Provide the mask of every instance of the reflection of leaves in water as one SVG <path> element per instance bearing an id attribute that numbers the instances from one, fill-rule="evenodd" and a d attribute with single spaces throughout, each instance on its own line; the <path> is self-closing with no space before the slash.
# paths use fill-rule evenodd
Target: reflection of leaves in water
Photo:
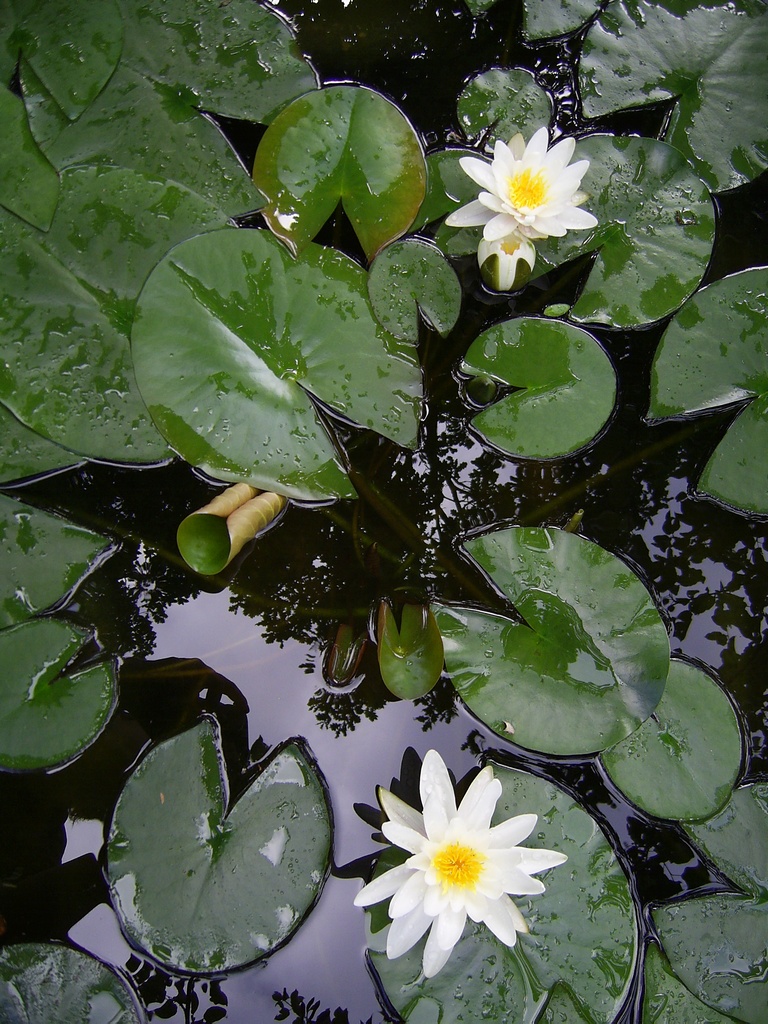
<path id="1" fill-rule="evenodd" d="M 287 1021 L 292 1013 L 293 1017 L 289 1024 L 350 1024 L 348 1011 L 338 1006 L 335 1010 L 325 1009 L 318 1013 L 320 1004 L 318 999 L 305 999 L 295 988 L 289 995 L 285 987 L 282 993 L 275 991 L 272 997 L 278 1008 L 275 1021 Z M 364 1024 L 372 1024 L 372 1016 Z"/>
<path id="2" fill-rule="evenodd" d="M 177 977 L 137 955 L 132 955 L 126 965 L 129 975 L 152 1019 L 156 1018 L 181 1024 L 213 1024 L 226 1018 L 228 1001 L 220 980 L 194 977 Z"/>
<path id="3" fill-rule="evenodd" d="M 422 723 L 422 728 L 426 732 L 439 723 L 448 724 L 458 714 L 458 696 L 455 689 L 447 678 L 441 678 L 433 689 L 423 697 L 414 702 L 421 712 L 416 716 L 416 720 Z"/>

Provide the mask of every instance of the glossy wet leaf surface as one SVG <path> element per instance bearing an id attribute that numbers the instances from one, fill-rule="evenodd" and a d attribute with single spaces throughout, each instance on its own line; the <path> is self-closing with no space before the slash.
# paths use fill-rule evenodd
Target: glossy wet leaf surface
<path id="1" fill-rule="evenodd" d="M 674 99 L 671 122 L 665 138 L 685 155 L 712 189 L 722 190 L 752 179 L 768 166 L 768 131 L 766 127 L 764 105 L 768 82 L 768 13 L 763 3 L 746 0 L 731 4 L 694 3 L 677 0 L 611 3 L 588 32 L 580 65 L 580 88 L 588 116 L 601 115 L 615 109 Z"/>
<path id="2" fill-rule="evenodd" d="M 118 801 L 108 837 L 108 873 L 111 890 L 123 928 L 136 944 L 160 961 L 188 971 L 216 972 L 249 963 L 272 951 L 298 927 L 322 887 L 330 856 L 330 818 L 323 784 L 301 747 L 292 742 L 277 752 L 250 786 L 231 803 L 218 732 L 206 719 L 192 729 L 154 747 L 130 777 Z"/>
<path id="3" fill-rule="evenodd" d="M 128 986 L 106 965 L 83 952 L 66 946 L 41 943 L 21 943 L 4 947 L 0 955 L 0 1018 L 7 1024 L 51 1024 L 52 1007 L 56 1008 L 56 1024 L 140 1024 L 146 1019 L 137 1010 Z"/>
<path id="4" fill-rule="evenodd" d="M 575 451 L 588 443 L 605 425 L 613 408 L 616 395 L 616 375 L 609 358 L 595 339 L 585 331 L 566 323 L 533 318 L 520 318 L 496 325 L 483 333 L 470 345 L 460 370 L 472 378 L 484 376 L 515 390 L 504 395 L 473 418 L 473 427 L 492 445 L 512 455 L 531 458 L 553 458 Z"/>
<path id="5" fill-rule="evenodd" d="M 692 823 L 686 826 L 691 837 L 731 880 L 742 889 L 764 901 L 768 895 L 768 783 L 756 783 L 738 788 L 733 793 L 730 800 L 720 813 L 703 822 Z"/>
<path id="6" fill-rule="evenodd" d="M 395 105 L 368 88 L 339 85 L 316 90 L 296 100 L 275 119 L 260 142 L 253 168 L 253 180 L 268 200 L 263 213 L 271 230 L 293 249 L 301 253 L 341 203 L 369 260 L 386 244 L 405 232 L 413 222 L 425 194 L 426 170 L 422 147 L 411 125 Z"/>
<path id="7" fill-rule="evenodd" d="M 427 185 L 425 197 L 412 228 L 416 230 L 447 215 L 476 197 L 476 186 L 462 169 L 459 162 L 462 157 L 476 156 L 476 152 L 471 149 L 458 147 L 434 151 L 426 157 L 427 175 Z M 462 238 L 464 233 L 452 228 L 440 227 L 435 239 L 440 249 L 447 255 L 460 254 L 471 251 L 471 247 L 463 250 L 460 245 L 450 246 L 447 242 L 455 236 Z"/>
<path id="8" fill-rule="evenodd" d="M 132 341 L 136 372 L 143 397 L 170 444 L 191 463 L 225 479 L 239 479 L 286 495 L 300 497 L 349 497 L 354 493 L 310 399 L 312 394 L 345 416 L 407 446 L 415 441 L 422 385 L 413 346 L 389 336 L 376 322 L 367 299 L 365 272 L 344 255 L 311 244 L 298 262 L 266 231 L 223 231 L 193 239 L 172 251 L 152 274 L 142 294 Z"/>
<path id="9" fill-rule="evenodd" d="M 440 251 L 433 245 L 421 239 L 412 238 L 395 242 L 378 254 L 369 271 L 368 292 L 378 322 L 395 337 L 418 341 L 420 315 L 442 336 L 447 335 L 455 325 L 460 313 L 462 297 L 461 286 L 456 273 Z"/>
<path id="10" fill-rule="evenodd" d="M 79 671 L 66 672 L 67 663 L 86 641 L 88 635 L 66 622 L 49 618 L 37 618 L 0 631 L 0 767 L 15 770 L 27 770 L 53 766 L 67 762 L 93 742 L 102 730 L 113 709 L 116 700 L 114 671 L 111 663 L 101 663 Z"/>
<path id="11" fill-rule="evenodd" d="M 634 911 L 627 881 L 607 841 L 595 822 L 562 791 L 544 780 L 493 765 L 503 788 L 492 823 L 523 813 L 538 813 L 539 821 L 525 846 L 557 850 L 567 855 L 567 863 L 540 876 L 547 890 L 539 896 L 515 899 L 529 926 L 530 935 L 520 935 L 512 950 L 495 938 L 485 926 L 468 923 L 445 968 L 430 980 L 420 975 L 424 939 L 402 957 L 389 961 L 383 953 L 371 952 L 372 961 L 388 996 L 406 1021 L 432 1020 L 447 1024 L 470 1021 L 537 1020 L 550 992 L 561 982 L 566 983 L 589 1024 L 611 1024 L 631 978 L 636 938 Z M 374 933 L 376 948 L 382 940 Z"/>
<path id="12" fill-rule="evenodd" d="M 437 606 L 435 612 L 444 640 L 446 668 L 458 692 L 474 714 L 496 732 L 529 749 L 564 755 L 602 750 L 628 735 L 653 712 L 662 696 L 669 666 L 669 645 L 666 630 L 648 592 L 635 574 L 610 552 L 574 534 L 552 529 L 518 527 L 471 539 L 463 547 L 510 600 L 527 624 L 469 607 Z"/>
<path id="13" fill-rule="evenodd" d="M 539 0 L 524 0 L 524 33 L 530 40 L 561 35 L 571 32 L 579 27 L 595 14 L 601 5 L 601 0 L 560 0 L 556 3 L 543 3 Z"/>
<path id="14" fill-rule="evenodd" d="M 530 72 L 517 68 L 513 69 L 493 68 L 470 80 L 458 98 L 457 107 L 459 123 L 467 137 L 476 140 L 483 138 L 490 149 L 494 140 L 499 139 L 507 143 L 516 133 L 522 133 L 527 140 L 539 126 L 549 124 L 552 113 L 551 102 L 546 92 L 538 85 Z"/>
<path id="15" fill-rule="evenodd" d="M 563 238 L 537 243 L 537 273 L 543 265 L 556 265 L 587 250 L 600 250 L 582 292 L 570 313 L 579 322 L 595 321 L 627 328 L 656 320 L 677 309 L 699 284 L 710 258 L 714 233 L 714 215 L 709 191 L 677 150 L 656 140 L 598 135 L 578 139 L 575 159 L 588 159 L 591 163 L 580 185 L 588 197 L 583 206 L 597 217 L 600 224 L 592 231 L 571 231 Z"/>
<path id="16" fill-rule="evenodd" d="M 693 1024 L 730 1024 L 732 1017 L 722 1015 L 699 1000 L 677 979 L 664 956 L 655 945 L 650 945 L 647 949 L 645 958 L 642 1024 Z"/>
<path id="17" fill-rule="evenodd" d="M 442 639 L 433 613 L 427 605 L 405 604 L 402 608 L 399 627 L 390 607 L 385 601 L 379 607 L 377 639 L 378 645 L 378 660 L 383 682 L 389 691 L 402 699 L 415 699 L 423 696 L 433 688 L 441 676 L 444 660 Z"/>
<path id="18" fill-rule="evenodd" d="M 80 462 L 77 456 L 25 426 L 4 406 L 0 403 L 0 435 L 4 439 L 0 455 L 0 483 L 5 484 L 66 467 L 75 466 Z"/>
<path id="19" fill-rule="evenodd" d="M 48 608 L 76 587 L 92 568 L 99 555 L 110 544 L 107 538 L 4 495 L 0 495 L 0 629 L 20 622 Z"/>
<path id="20" fill-rule="evenodd" d="M 686 303 L 664 334 L 654 360 L 649 415 L 658 418 L 727 407 L 738 402 L 746 402 L 704 467 L 698 489 L 740 509 L 761 513 L 768 512 L 768 474 L 764 456 L 768 441 L 768 352 L 764 341 L 768 327 L 768 270 L 758 269 L 739 273 L 705 287 Z"/>
<path id="21" fill-rule="evenodd" d="M 601 758 L 612 779 L 633 802 L 651 814 L 664 818 L 692 820 L 706 818 L 720 810 L 728 800 L 741 765 L 741 741 L 738 721 L 729 700 L 713 679 L 696 666 L 673 660 L 661 701 L 650 718 L 619 744 L 603 752 Z"/>
<path id="22" fill-rule="evenodd" d="M 0 92 L 0 123 L 3 127 L 4 143 L 0 155 L 0 203 L 5 207 L 31 224 L 44 230 L 49 227 L 58 201 L 59 183 L 55 169 L 38 148 L 30 130 L 23 101 L 9 90 L 2 88 Z"/>

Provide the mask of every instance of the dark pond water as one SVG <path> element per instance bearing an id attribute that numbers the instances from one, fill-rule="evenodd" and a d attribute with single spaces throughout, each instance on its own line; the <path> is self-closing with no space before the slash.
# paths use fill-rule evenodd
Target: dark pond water
<path id="1" fill-rule="evenodd" d="M 583 508 L 582 534 L 625 559 L 642 577 L 669 627 L 673 651 L 712 669 L 739 710 L 746 738 L 743 779 L 768 777 L 767 522 L 736 513 L 696 495 L 691 484 L 737 410 L 704 415 L 683 423 L 645 424 L 652 355 L 664 324 L 634 331 L 597 330 L 621 377 L 617 410 L 600 439 L 579 455 L 542 464 L 509 459 L 483 446 L 468 428 L 470 413 L 453 370 L 481 327 L 515 312 L 532 312 L 559 296 L 547 288 L 526 293 L 525 306 L 483 292 L 471 259 L 461 267 L 466 295 L 462 319 L 446 342 L 424 331 L 420 344 L 429 410 L 415 454 L 364 436 L 352 445 L 355 467 L 372 490 L 368 500 L 317 509 L 290 507 L 282 520 L 221 579 L 205 584 L 183 566 L 175 550 L 175 529 L 186 513 L 206 502 L 214 489 L 182 463 L 141 470 L 92 465 L 10 490 L 12 494 L 112 535 L 120 549 L 80 589 L 66 616 L 96 626 L 99 646 L 120 658 L 120 700 L 115 715 L 98 741 L 72 765 L 50 774 L 1 775 L 0 909 L 7 941 L 66 939 L 127 970 L 154 1020 L 247 1023 L 273 1020 L 280 1007 L 272 993 L 293 990 L 327 1008 L 344 1007 L 352 1022 L 383 1016 L 365 961 L 362 913 L 351 904 L 374 848 L 372 830 L 353 808 L 374 803 L 375 787 L 400 774 L 404 750 L 440 749 L 458 776 L 474 767 L 484 747 L 504 750 L 509 761 L 560 782 L 603 825 L 629 874 L 645 933 L 648 904 L 688 891 L 717 887 L 721 881 L 697 856 L 678 826 L 651 820 L 627 804 L 592 759 L 552 760 L 504 743 L 459 706 L 447 681 L 416 704 L 395 701 L 384 689 L 370 648 L 352 685 L 335 689 L 324 679 L 323 662 L 339 621 L 349 621 L 362 632 L 378 599 L 399 587 L 444 599 L 489 600 L 483 582 L 460 556 L 458 546 L 465 534 L 491 524 L 563 525 Z M 129 948 L 111 911 L 102 871 L 103 826 L 131 769 L 149 745 L 191 726 L 205 711 L 218 717 L 231 774 L 293 735 L 303 737 L 325 776 L 334 810 L 334 868 L 318 904 L 289 943 L 263 963 L 216 980 L 169 975 Z M 300 43 L 325 81 L 354 80 L 379 88 L 401 105 L 431 146 L 453 139 L 455 98 L 466 76 L 503 61 L 538 69 L 558 98 L 557 121 L 566 130 L 584 127 L 570 91 L 570 63 L 579 41 L 529 48 L 514 44 L 520 5 L 503 0 L 476 27 L 462 4 L 286 0 L 279 8 L 294 19 Z M 706 279 L 768 262 L 768 177 L 717 198 L 718 242 Z M 257 143 L 259 129 L 231 124 L 226 127 L 246 161 Z M 662 128 L 665 110 L 606 127 L 652 133 Z M 376 540 L 382 555 L 373 566 L 361 554 L 368 540 Z M 636 988 L 619 1020 L 639 1021 Z"/>

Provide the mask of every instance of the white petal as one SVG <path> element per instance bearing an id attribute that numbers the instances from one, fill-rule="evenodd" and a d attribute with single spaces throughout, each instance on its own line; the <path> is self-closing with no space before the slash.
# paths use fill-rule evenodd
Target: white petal
<path id="1" fill-rule="evenodd" d="M 525 156 L 526 164 L 537 162 L 541 162 L 547 152 L 549 141 L 549 135 L 547 127 L 542 127 L 535 132 L 528 143 L 525 150 Z"/>
<path id="2" fill-rule="evenodd" d="M 478 201 L 485 207 L 495 213 L 504 213 L 508 212 L 510 207 L 495 193 L 483 191 L 479 194 Z"/>
<path id="3" fill-rule="evenodd" d="M 390 869 L 367 884 L 356 896 L 354 900 L 354 906 L 369 906 L 379 902 L 393 895 L 412 875 L 412 869 L 404 864 Z"/>
<path id="4" fill-rule="evenodd" d="M 578 207 L 573 206 L 566 209 L 563 213 L 559 215 L 559 219 L 565 228 L 581 230 L 590 229 L 597 226 L 598 222 L 597 218 L 589 212 Z"/>
<path id="5" fill-rule="evenodd" d="M 433 918 L 438 916 L 449 904 L 449 898 L 440 885 L 429 885 L 423 901 L 424 911 L 428 916 Z"/>
<path id="6" fill-rule="evenodd" d="M 391 959 L 399 957 L 413 946 L 421 937 L 434 920 L 426 915 L 421 906 L 417 906 L 411 913 L 392 921 L 387 937 L 387 956 Z"/>
<path id="7" fill-rule="evenodd" d="M 511 138 L 508 144 L 508 148 L 514 159 L 518 161 L 521 160 L 525 152 L 526 147 L 524 138 L 521 133 L 518 133 Z"/>
<path id="8" fill-rule="evenodd" d="M 427 886 L 423 872 L 416 870 L 394 894 L 388 908 L 389 917 L 393 919 L 401 917 L 409 913 L 418 905 L 422 903 L 427 890 Z"/>
<path id="9" fill-rule="evenodd" d="M 534 874 L 547 869 L 561 865 L 568 859 L 566 855 L 558 852 L 544 849 L 522 848 L 521 851 L 520 868 L 529 874 Z"/>
<path id="10" fill-rule="evenodd" d="M 482 769 L 473 780 L 466 792 L 458 808 L 458 814 L 465 822 L 471 814 L 478 801 L 487 788 L 494 782 L 493 768 L 489 765 Z M 498 250 L 498 245 L 492 245 L 483 241 L 478 248 L 479 253 L 484 246 L 494 251 Z M 485 252 L 486 258 L 489 253 Z"/>
<path id="11" fill-rule="evenodd" d="M 445 220 L 445 224 L 450 227 L 467 227 L 485 225 L 492 215 L 490 211 L 481 203 L 477 200 L 474 200 L 469 203 L 461 207 L 449 215 Z"/>
<path id="12" fill-rule="evenodd" d="M 463 171 L 474 181 L 483 188 L 492 190 L 494 187 L 494 179 L 490 163 L 473 157 L 465 157 L 458 160 Z"/>
<path id="13" fill-rule="evenodd" d="M 473 892 L 469 891 L 464 894 L 464 901 L 467 912 L 473 921 L 479 922 L 483 920 L 488 906 L 488 898 L 478 891 Z"/>
<path id="14" fill-rule="evenodd" d="M 436 932 L 436 942 L 440 949 L 451 950 L 461 936 L 466 922 L 466 909 L 454 910 L 449 906 L 438 915 L 433 928 Z"/>
<path id="15" fill-rule="evenodd" d="M 504 874 L 504 892 L 519 895 L 538 895 L 545 891 L 544 885 L 537 879 L 530 876 L 524 871 L 516 867 L 509 867 Z"/>
<path id="16" fill-rule="evenodd" d="M 483 236 L 487 241 L 495 241 L 501 239 L 517 230 L 521 230 L 519 223 L 515 218 L 508 214 L 500 213 L 493 217 L 484 227 Z"/>
<path id="17" fill-rule="evenodd" d="M 461 814 L 468 829 L 488 831 L 498 799 L 502 791 L 501 782 L 497 779 L 493 779 L 473 801 L 467 814 Z M 471 791 L 471 787 L 467 794 L 468 797 Z"/>
<path id="18" fill-rule="evenodd" d="M 517 932 L 527 933 L 528 929 L 526 922 L 516 905 L 507 896 L 490 904 L 483 921 L 496 937 L 509 946 L 515 946 Z"/>
<path id="19" fill-rule="evenodd" d="M 509 848 L 517 846 L 531 834 L 536 825 L 538 819 L 536 814 L 521 814 L 508 819 L 490 829 L 489 844 L 490 848 Z"/>
<path id="20" fill-rule="evenodd" d="M 442 802 L 448 818 L 454 817 L 456 813 L 455 794 L 447 768 L 438 752 L 434 750 L 428 750 L 424 757 L 420 778 L 420 793 L 422 804 L 424 806 L 431 795 L 435 794 Z"/>
<path id="21" fill-rule="evenodd" d="M 436 926 L 433 925 L 426 942 L 423 954 L 422 963 L 422 967 L 425 977 L 430 978 L 435 976 L 447 962 L 450 957 L 453 947 L 446 950 L 439 948 L 436 937 Z"/>
<path id="22" fill-rule="evenodd" d="M 532 227 L 539 232 L 542 237 L 548 237 L 550 236 L 559 237 L 565 236 L 566 230 L 558 216 L 537 216 L 534 220 Z"/>
<path id="23" fill-rule="evenodd" d="M 440 843 L 444 839 L 450 820 L 441 794 L 433 791 L 424 804 L 424 823 L 428 839 L 432 842 Z"/>
<path id="24" fill-rule="evenodd" d="M 414 854 L 419 852 L 423 844 L 426 840 L 422 834 L 407 826 L 394 821 L 387 821 L 382 824 L 382 832 L 387 839 L 393 844 Z"/>
<path id="25" fill-rule="evenodd" d="M 425 836 L 423 818 L 420 812 L 388 790 L 380 786 L 377 792 L 380 805 L 389 820 L 405 826 Z"/>
<path id="26" fill-rule="evenodd" d="M 547 152 L 544 163 L 548 170 L 552 173 L 553 177 L 559 175 L 566 167 L 569 163 L 574 151 L 576 143 L 572 137 L 567 137 L 560 140 Z"/>

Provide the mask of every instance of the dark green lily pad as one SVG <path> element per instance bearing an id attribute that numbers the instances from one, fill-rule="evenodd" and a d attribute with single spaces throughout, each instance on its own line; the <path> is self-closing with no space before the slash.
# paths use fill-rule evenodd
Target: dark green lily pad
<path id="1" fill-rule="evenodd" d="M 261 958 L 292 935 L 318 896 L 328 869 L 331 842 L 330 813 L 323 785 L 314 767 L 296 743 L 287 744 L 231 806 L 227 805 L 228 781 L 224 771 L 219 734 L 207 720 L 192 729 L 153 748 L 130 777 L 117 803 L 108 838 L 108 875 L 115 906 L 127 935 L 142 949 L 164 964 L 195 973 L 227 970 Z"/>
<path id="2" fill-rule="evenodd" d="M 669 645 L 666 629 L 647 591 L 636 575 L 614 555 L 578 535 L 554 529 L 517 527 L 473 539 L 463 546 L 508 598 L 527 623 L 467 607 L 434 607 L 444 643 L 446 667 L 458 692 L 472 712 L 496 732 L 527 748 L 564 755 L 601 751 L 633 732 L 655 709 L 661 698 L 669 667 Z"/>
<path id="3" fill-rule="evenodd" d="M 297 261 L 267 231 L 246 230 L 213 232 L 183 243 L 156 267 L 142 293 L 132 341 L 137 381 L 156 422 L 172 446 L 190 462 L 223 479 L 236 479 L 289 496 L 304 498 L 349 497 L 354 493 L 330 440 L 315 414 L 311 394 L 353 420 L 407 446 L 415 441 L 421 398 L 420 373 L 412 345 L 389 336 L 376 322 L 367 299 L 365 271 L 340 253 L 311 244 Z"/>
<path id="4" fill-rule="evenodd" d="M 477 156 L 476 151 L 460 147 L 433 151 L 426 157 L 427 175 L 427 185 L 424 199 L 412 228 L 416 230 L 443 217 L 476 198 L 477 186 L 462 169 L 459 162 L 462 157 Z M 456 229 L 440 227 L 437 237 L 437 243 L 443 253 L 461 255 L 472 250 L 472 246 L 465 249 L 451 247 L 445 243 L 455 236 L 464 234 Z M 476 241 L 473 249 L 477 248 Z"/>
<path id="5" fill-rule="evenodd" d="M 482 14 L 496 3 L 499 0 L 464 0 L 467 6 L 473 15 L 478 16 Z"/>
<path id="6" fill-rule="evenodd" d="M 768 130 L 765 115 L 765 98 L 768 93 L 768 14 L 764 3 L 748 0 L 725 4 L 695 3 L 690 0 L 620 0 L 605 9 L 587 34 L 580 63 L 580 88 L 587 115 L 600 116 L 616 109 L 665 100 L 676 100 L 666 140 L 679 149 L 713 190 L 726 189 L 753 178 L 768 166 Z"/>
<path id="7" fill-rule="evenodd" d="M 254 160 L 253 179 L 268 201 L 263 213 L 271 230 L 293 250 L 301 252 L 341 203 L 369 260 L 386 244 L 405 232 L 413 221 L 425 195 L 426 169 L 422 147 L 412 127 L 396 106 L 371 89 L 339 84 L 319 89 L 296 100 L 272 122 L 262 139 Z"/>
<path id="8" fill-rule="evenodd" d="M 373 933 L 371 958 L 389 999 L 407 1022 L 431 1021 L 449 1024 L 470 1021 L 541 1020 L 540 1013 L 549 993 L 565 982 L 574 998 L 589 1009 L 589 1024 L 610 1024 L 617 1013 L 630 982 L 635 958 L 636 926 L 629 885 L 610 846 L 595 822 L 558 788 L 544 780 L 493 765 L 503 789 L 493 820 L 494 824 L 519 813 L 536 813 L 540 817 L 536 829 L 525 845 L 555 850 L 568 855 L 567 863 L 540 875 L 547 889 L 541 896 L 514 898 L 530 927 L 530 935 L 519 935 L 515 948 L 507 948 L 484 926 L 469 921 L 446 966 L 430 980 L 420 974 L 424 940 L 397 960 L 388 960 L 383 952 L 376 952 L 382 941 Z"/>
<path id="9" fill-rule="evenodd" d="M 54 604 L 75 588 L 92 569 L 98 557 L 109 543 L 107 539 L 89 530 L 66 522 L 54 516 L 4 495 L 0 495 L 0 629 L 23 621 Z"/>
<path id="10" fill-rule="evenodd" d="M 38 148 L 30 130 L 24 105 L 21 99 L 7 89 L 0 87 L 0 121 L 2 125 L 4 142 L 0 154 L 0 202 L 3 206 L 35 226 L 45 230 L 49 227 L 58 201 L 59 183 L 55 169 Z"/>
<path id="11" fill-rule="evenodd" d="M 527 139 L 540 126 L 549 124 L 552 116 L 552 105 L 547 93 L 538 85 L 530 72 L 517 68 L 509 69 L 493 68 L 471 79 L 458 98 L 457 106 L 460 125 L 468 138 L 476 139 L 487 133 L 486 143 L 491 149 L 493 140 L 500 139 L 506 143 L 516 134 L 521 131 Z"/>
<path id="12" fill-rule="evenodd" d="M 654 359 L 649 416 L 659 418 L 726 407 L 738 401 L 751 400 L 731 425 L 704 468 L 698 485 L 699 490 L 739 509 L 768 513 L 768 465 L 764 456 L 768 439 L 768 358 L 764 341 L 768 326 L 768 271 L 761 269 L 742 272 L 709 285 L 691 298 L 666 330 Z"/>
<path id="13" fill-rule="evenodd" d="M 416 699 L 425 695 L 435 686 L 442 673 L 444 656 L 442 639 L 433 613 L 427 605 L 405 604 L 402 609 L 399 629 L 389 604 L 383 600 L 379 607 L 377 636 L 379 665 L 382 678 L 388 690 L 401 699 Z"/>
<path id="14" fill-rule="evenodd" d="M 662 318 L 678 308 L 699 284 L 710 258 L 714 233 L 713 205 L 708 190 L 677 149 L 652 139 L 598 135 L 578 140 L 575 159 L 588 159 L 591 164 L 582 181 L 582 189 L 589 195 L 583 206 L 598 218 L 599 224 L 592 232 L 570 231 L 561 239 L 551 238 L 537 244 L 537 258 L 553 267 L 588 250 L 598 249 L 598 255 L 580 297 L 571 311 L 571 318 L 581 322 L 597 321 L 620 327 L 630 327 Z"/>
<path id="15" fill-rule="evenodd" d="M 116 703 L 114 670 L 111 663 L 102 663 L 75 673 L 66 672 L 66 665 L 87 639 L 87 634 L 65 622 L 50 618 L 38 618 L 0 631 L 0 768 L 16 770 L 27 770 L 52 767 L 68 762 L 94 741 L 103 729 Z"/>
<path id="16" fill-rule="evenodd" d="M 706 1024 L 731 1024 L 734 1018 L 725 1016 L 708 1007 L 687 990 L 675 976 L 664 956 L 655 945 L 650 945 L 646 952 L 644 971 L 644 987 L 642 1017 L 642 1024 Z"/>
<path id="17" fill-rule="evenodd" d="M 745 786 L 734 791 L 728 803 L 721 812 L 706 821 L 688 824 L 686 828 L 693 839 L 729 878 L 745 891 L 764 901 L 768 898 L 768 783 Z"/>
<path id="18" fill-rule="evenodd" d="M 51 1024 L 53 1006 L 56 1024 L 141 1024 L 146 1019 L 138 1009 L 128 985 L 109 967 L 81 951 L 64 946 L 40 943 L 21 943 L 5 946 L 0 953 L 0 1018 L 6 1024 Z"/>
<path id="19" fill-rule="evenodd" d="M 393 243 L 380 252 L 369 269 L 368 294 L 377 319 L 385 329 L 398 338 L 418 341 L 419 313 L 441 336 L 446 336 L 454 326 L 459 316 L 462 298 L 461 285 L 455 272 L 437 247 L 422 239 L 410 238 Z"/>
<path id="20" fill-rule="evenodd" d="M 5 484 L 80 464 L 82 460 L 72 452 L 53 443 L 21 423 L 4 405 L 0 404 L 0 436 L 3 440 L 0 449 L 0 483 Z"/>
<path id="21" fill-rule="evenodd" d="M 737 718 L 729 700 L 714 680 L 696 666 L 673 660 L 661 701 L 651 716 L 634 732 L 615 746 L 603 752 L 601 758 L 611 778 L 633 802 L 651 814 L 664 818 L 690 820 L 707 818 L 722 808 L 729 798 L 741 765 L 741 736 Z"/>
<path id="22" fill-rule="evenodd" d="M 517 389 L 482 411 L 473 420 L 474 428 L 495 447 L 516 456 L 538 458 L 553 458 L 573 452 L 587 444 L 605 425 L 613 409 L 616 395 L 616 374 L 608 357 L 597 341 L 585 331 L 563 322 L 534 318 L 521 318 L 499 324 L 482 333 L 471 345 L 461 366 L 462 372 L 474 378 L 482 376 Z"/>
<path id="23" fill-rule="evenodd" d="M 12 0 L 16 23 L 12 38 L 14 43 L 22 52 L 69 120 L 75 120 L 100 92 L 114 71 L 119 59 L 123 44 L 123 24 L 117 0 L 101 0 L 97 3 L 83 3 L 78 0 L 47 0 L 43 5 L 36 0 Z"/>
<path id="24" fill-rule="evenodd" d="M 565 35 L 577 29 L 596 13 L 602 4 L 602 0 L 560 0 L 556 3 L 543 3 L 539 0 L 524 0 L 524 33 L 530 39 L 535 39 Z"/>
<path id="25" fill-rule="evenodd" d="M 659 908 L 652 913 L 665 952 L 675 973 L 689 991 L 708 1006 L 722 1013 L 748 1024 L 765 1024 L 765 1007 L 768 1003 L 768 978 L 766 974 L 766 950 L 768 946 L 768 903 L 733 894 L 720 894 L 693 899 Z"/>

